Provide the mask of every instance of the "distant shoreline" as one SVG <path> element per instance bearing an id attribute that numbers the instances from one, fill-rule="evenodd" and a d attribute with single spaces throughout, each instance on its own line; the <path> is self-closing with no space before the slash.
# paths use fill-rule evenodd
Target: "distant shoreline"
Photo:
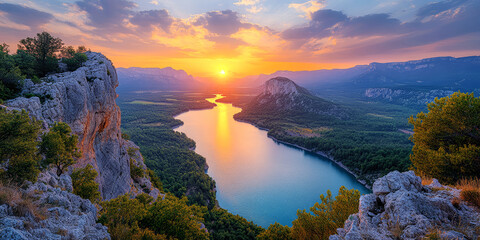
<path id="1" fill-rule="evenodd" d="M 270 138 L 276 142 L 293 147 L 321 156 L 333 162 L 338 166 L 345 170 L 350 174 L 355 177 L 356 181 L 363 185 L 366 189 L 372 190 L 372 186 L 368 185 L 365 180 L 363 180 L 359 179 L 357 174 L 356 174 L 342 163 L 341 162 L 336 160 L 331 156 L 324 152 L 320 151 L 315 151 L 311 149 L 308 149 L 299 145 L 280 140 L 279 140 L 274 137 L 267 134 L 268 138 Z M 254 123 L 244 120 L 234 119 L 235 121 L 247 123 L 254 126 L 260 130 L 269 131 L 269 129 L 265 128 L 259 126 Z"/>

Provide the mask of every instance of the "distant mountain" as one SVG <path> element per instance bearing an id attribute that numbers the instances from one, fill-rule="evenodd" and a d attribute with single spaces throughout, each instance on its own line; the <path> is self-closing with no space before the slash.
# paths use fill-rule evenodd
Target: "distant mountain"
<path id="1" fill-rule="evenodd" d="M 119 85 L 116 91 L 137 91 L 160 90 L 190 90 L 198 88 L 203 85 L 193 77 L 182 70 L 176 70 L 170 67 L 164 68 L 144 68 L 132 67 L 130 68 L 118 68 L 117 71 L 119 81 Z"/>
<path id="2" fill-rule="evenodd" d="M 480 88 L 480 56 L 473 56 L 471 57 L 456 58 L 450 57 L 444 57 L 430 58 L 421 60 L 404 62 L 390 63 L 373 63 L 369 64 L 367 70 L 349 81 L 356 87 L 412 87 L 416 88 L 420 87 L 427 88 L 459 90 L 466 90 Z"/>
<path id="3" fill-rule="evenodd" d="M 416 88 L 420 87 L 431 89 L 464 90 L 472 90 L 480 87 L 480 56 L 473 56 L 460 58 L 448 57 L 440 57 L 404 62 L 380 63 L 372 63 L 368 65 L 360 65 L 347 69 L 322 70 L 312 71 L 279 71 L 269 75 L 250 76 L 242 80 L 242 85 L 258 86 L 264 83 L 268 79 L 279 76 L 284 76 L 293 79 L 299 84 L 310 89 L 329 88 L 358 88 L 362 89 L 371 88 L 407 88 L 411 87 Z"/>
<path id="4" fill-rule="evenodd" d="M 341 118 L 348 116 L 342 107 L 338 105 L 313 95 L 306 89 L 298 85 L 290 79 L 283 77 L 276 77 L 265 82 L 260 88 L 261 92 L 250 103 L 245 106 L 240 114 L 237 115 L 240 117 L 250 115 L 281 114 L 285 113 L 290 114 L 301 114 L 308 113 L 320 115 L 326 115 Z"/>

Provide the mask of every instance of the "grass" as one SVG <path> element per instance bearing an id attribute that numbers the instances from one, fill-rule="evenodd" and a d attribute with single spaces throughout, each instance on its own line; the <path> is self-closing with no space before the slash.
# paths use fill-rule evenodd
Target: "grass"
<path id="1" fill-rule="evenodd" d="M 459 181 L 455 187 L 462 190 L 460 194 L 461 199 L 479 208 L 480 208 L 480 180 L 479 178 L 475 178 L 473 179 L 463 179 Z"/>
<path id="2" fill-rule="evenodd" d="M 47 211 L 45 207 L 40 206 L 35 202 L 35 198 L 32 195 L 23 193 L 21 191 L 18 187 L 5 185 L 0 183 L 0 205 L 6 204 L 11 207 L 15 216 L 26 217 L 30 216 L 37 220 L 42 220 L 46 219 L 46 215 Z"/>

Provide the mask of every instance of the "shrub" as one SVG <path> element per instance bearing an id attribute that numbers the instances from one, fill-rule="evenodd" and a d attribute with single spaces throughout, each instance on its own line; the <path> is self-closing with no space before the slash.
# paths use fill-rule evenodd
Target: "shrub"
<path id="1" fill-rule="evenodd" d="M 87 61 L 87 57 L 85 53 L 74 53 L 72 57 L 68 58 L 63 58 L 62 61 L 63 63 L 67 64 L 67 69 L 70 71 L 74 71 L 80 67 L 81 67 L 83 63 Z"/>
<path id="2" fill-rule="evenodd" d="M 202 208 L 195 205 L 188 206 L 186 196 L 180 199 L 167 194 L 164 200 L 159 200 L 149 206 L 146 217 L 141 222 L 143 227 L 144 226 L 158 234 L 164 234 L 179 239 L 208 239 L 208 234 L 202 229 L 200 229 L 201 222 L 204 222 Z"/>
<path id="3" fill-rule="evenodd" d="M 463 179 L 458 182 L 456 186 L 456 188 L 461 189 L 460 197 L 465 201 L 470 203 L 480 208 L 480 180 L 479 178 L 476 178 L 472 179 Z"/>
<path id="4" fill-rule="evenodd" d="M 87 165 L 86 167 L 77 169 L 74 170 L 71 175 L 73 188 L 73 193 L 85 199 L 89 199 L 90 201 L 95 202 L 101 199 L 101 196 L 99 190 L 99 184 L 95 182 L 95 178 L 96 178 L 98 174 L 95 170 L 91 165 Z"/>
<path id="5" fill-rule="evenodd" d="M 135 164 L 133 159 L 130 159 L 130 172 L 131 178 L 136 179 L 136 178 L 140 178 L 144 177 L 144 170 L 140 167 L 136 165 Z"/>
<path id="6" fill-rule="evenodd" d="M 327 191 L 327 196 L 320 195 L 321 203 L 317 203 L 310 209 L 311 213 L 307 212 L 304 210 L 297 212 L 297 219 L 293 221 L 292 236 L 296 239 L 327 239 L 330 235 L 335 234 L 337 228 L 342 227 L 346 219 L 352 214 L 358 212 L 358 208 L 360 195 L 360 191 L 353 189 L 348 191 L 343 185 L 333 201 L 331 191 Z"/>
<path id="7" fill-rule="evenodd" d="M 38 164 L 39 158 L 37 148 L 37 138 L 40 131 L 41 122 L 29 117 L 26 111 L 22 110 L 21 112 L 15 111 L 8 111 L 4 109 L 0 109 L 0 163 L 9 162 L 6 171 L 1 174 L 3 179 L 12 181 L 15 183 L 20 184 L 27 180 L 34 182 L 39 171 L 38 168 Z"/>
<path id="8" fill-rule="evenodd" d="M 151 181 L 154 187 L 155 187 L 161 191 L 163 191 L 163 185 L 160 179 L 153 170 L 147 168 L 147 173 L 150 178 Z"/>
<path id="9" fill-rule="evenodd" d="M 462 177 L 470 178 L 480 176 L 480 132 L 478 126 L 480 126 L 480 98 L 475 98 L 473 93 L 468 94 L 458 92 L 446 97 L 437 99 L 433 102 L 428 104 L 428 113 L 421 112 L 415 117 L 410 117 L 409 122 L 414 125 L 414 133 L 411 139 L 414 144 L 410 158 L 416 171 L 438 179 L 443 182 L 454 184 Z"/>
<path id="10" fill-rule="evenodd" d="M 179 199 L 173 196 L 167 196 L 164 201 L 160 199 L 152 204 L 153 198 L 146 194 L 140 194 L 135 198 L 131 198 L 127 195 L 123 195 L 111 200 L 101 203 L 102 207 L 100 214 L 99 222 L 107 226 L 112 239 L 150 239 L 154 240 L 167 239 L 208 239 L 208 234 L 199 228 L 199 223 L 202 219 L 199 207 L 186 205 L 186 199 Z"/>
<path id="11" fill-rule="evenodd" d="M 126 133 L 122 133 L 121 135 L 122 139 L 126 140 L 130 140 L 131 138 L 129 137 L 131 136 Z"/>
<path id="12" fill-rule="evenodd" d="M 291 232 L 291 228 L 287 226 L 284 226 L 276 222 L 275 223 L 269 226 L 267 230 L 258 235 L 257 239 L 260 240 L 268 240 L 272 239 L 281 240 L 293 240 L 292 234 Z"/>
<path id="13" fill-rule="evenodd" d="M 82 156 L 76 146 L 78 140 L 76 135 L 72 135 L 70 127 L 65 123 L 61 122 L 59 123 L 55 123 L 53 127 L 50 128 L 50 131 L 42 136 L 42 140 L 40 146 L 40 151 L 45 157 L 43 163 L 45 166 L 54 165 L 57 169 L 57 175 L 60 176 L 64 171 L 67 167 L 73 165 L 75 162 L 75 158 Z"/>

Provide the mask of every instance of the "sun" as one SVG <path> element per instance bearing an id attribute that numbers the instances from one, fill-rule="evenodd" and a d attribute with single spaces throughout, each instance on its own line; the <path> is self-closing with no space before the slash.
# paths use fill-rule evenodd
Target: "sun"
<path id="1" fill-rule="evenodd" d="M 219 72 L 220 77 L 221 76 L 225 76 L 226 74 L 225 70 L 221 69 Z"/>

